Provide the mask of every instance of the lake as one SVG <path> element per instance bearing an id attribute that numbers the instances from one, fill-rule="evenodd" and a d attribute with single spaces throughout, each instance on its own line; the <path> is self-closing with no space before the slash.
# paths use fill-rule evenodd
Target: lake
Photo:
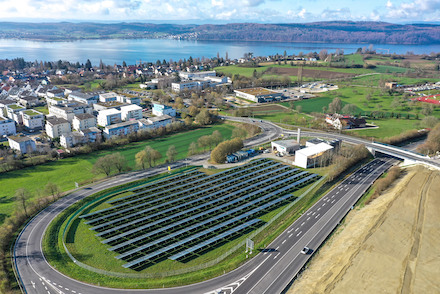
<path id="1" fill-rule="evenodd" d="M 209 58 L 217 56 L 217 52 L 223 58 L 227 51 L 229 58 L 241 58 L 245 52 L 251 52 L 256 56 L 263 56 L 281 54 L 286 50 L 289 55 L 314 51 L 318 52 L 324 48 L 330 53 L 338 49 L 343 49 L 345 53 L 353 53 L 360 47 L 368 47 L 370 44 L 340 44 L 318 43 L 288 43 L 266 42 L 242 42 L 220 41 L 196 41 L 161 39 L 119 39 L 97 40 L 86 40 L 67 42 L 51 42 L 5 39 L 0 39 L 0 59 L 12 59 L 18 57 L 22 57 L 27 61 L 41 60 L 50 61 L 64 60 L 83 63 L 89 58 L 93 65 L 98 65 L 100 60 L 109 65 L 120 64 L 125 60 L 129 65 L 141 61 L 155 62 L 159 60 L 177 60 L 192 57 L 205 57 Z M 389 49 L 389 53 L 404 54 L 409 51 L 419 54 L 427 54 L 440 51 L 440 45 L 380 45 L 373 46 L 380 53 L 386 53 Z"/>

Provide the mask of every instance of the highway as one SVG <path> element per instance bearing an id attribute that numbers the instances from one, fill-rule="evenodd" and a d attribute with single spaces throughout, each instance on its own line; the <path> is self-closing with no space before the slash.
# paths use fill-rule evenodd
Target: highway
<path id="1" fill-rule="evenodd" d="M 306 245 L 315 250 L 334 228 L 362 194 L 377 177 L 393 163 L 391 159 L 383 160 L 377 159 L 351 176 L 326 195 L 284 232 L 265 250 L 236 270 L 216 278 L 203 282 L 186 286 L 167 289 L 139 290 L 123 290 L 124 293 L 272 293 L 280 293 L 303 266 L 311 255 L 303 255 L 298 252 Z M 122 293 L 121 289 L 110 289 L 87 284 L 72 279 L 60 273 L 49 265 L 42 253 L 41 244 L 42 237 L 48 225 L 59 213 L 77 201 L 101 190 L 127 182 L 164 172 L 168 169 L 165 165 L 154 169 L 129 173 L 116 176 L 85 189 L 79 189 L 46 208 L 29 222 L 18 237 L 13 251 L 16 269 L 19 274 L 25 293 L 72 293 L 76 294 L 95 293 Z M 291 131 L 284 130 L 270 123 L 252 121 L 264 128 L 264 134 L 246 142 L 246 146 L 250 146 L 269 141 Z M 191 158 L 187 161 L 175 162 L 171 167 L 175 168 L 188 164 L 195 164 L 206 158 L 206 154 Z M 312 132 L 302 132 L 306 136 L 311 136 Z M 318 133 L 318 137 L 324 137 L 325 133 Z M 332 138 L 338 138 L 337 134 L 330 134 Z M 366 173 L 365 168 L 369 169 Z M 350 139 L 354 141 L 359 139 Z"/>

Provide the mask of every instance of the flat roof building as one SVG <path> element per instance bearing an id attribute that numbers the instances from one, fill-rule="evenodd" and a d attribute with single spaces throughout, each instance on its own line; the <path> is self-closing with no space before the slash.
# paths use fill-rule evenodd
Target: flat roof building
<path id="1" fill-rule="evenodd" d="M 265 88 L 259 87 L 255 87 L 257 88 L 251 88 L 236 90 L 234 90 L 236 97 L 246 99 L 255 102 L 259 103 L 277 101 L 281 100 L 282 94 L 283 93 L 273 91 Z"/>
<path id="2" fill-rule="evenodd" d="M 279 140 L 281 141 L 277 141 L 271 142 L 272 150 L 275 151 L 279 152 L 283 154 L 292 154 L 296 151 L 300 149 L 300 144 L 295 140 Z"/>
<path id="3" fill-rule="evenodd" d="M 320 159 L 328 152 L 335 147 L 323 142 L 318 144 L 295 151 L 295 165 L 304 168 L 312 167 L 320 165 Z"/>

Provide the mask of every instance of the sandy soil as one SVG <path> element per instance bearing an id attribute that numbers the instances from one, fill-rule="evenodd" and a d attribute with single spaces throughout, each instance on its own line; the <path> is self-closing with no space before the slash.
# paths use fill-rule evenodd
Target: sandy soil
<path id="1" fill-rule="evenodd" d="M 298 280 L 293 285 L 287 293 L 440 293 L 440 172 L 430 170 L 420 167 L 413 167 L 385 194 L 379 197 L 364 208 L 353 211 L 347 218 L 344 224 L 317 254 Z"/>

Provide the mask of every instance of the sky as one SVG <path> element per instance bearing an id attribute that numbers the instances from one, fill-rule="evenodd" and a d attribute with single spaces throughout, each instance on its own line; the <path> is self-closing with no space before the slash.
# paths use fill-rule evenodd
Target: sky
<path id="1" fill-rule="evenodd" d="M 294 23 L 337 20 L 370 21 L 385 21 L 395 23 L 407 23 L 424 21 L 429 22 L 440 22 L 440 0 L 339 0 L 335 1 L 329 0 L 186 0 L 44 0 L 0 0 L 0 21 L 30 21 L 34 22 L 51 21 L 101 21 L 105 22 L 118 21 L 135 21 L 152 22 L 163 21 L 198 23 L 261 22 L 270 23 Z"/>

